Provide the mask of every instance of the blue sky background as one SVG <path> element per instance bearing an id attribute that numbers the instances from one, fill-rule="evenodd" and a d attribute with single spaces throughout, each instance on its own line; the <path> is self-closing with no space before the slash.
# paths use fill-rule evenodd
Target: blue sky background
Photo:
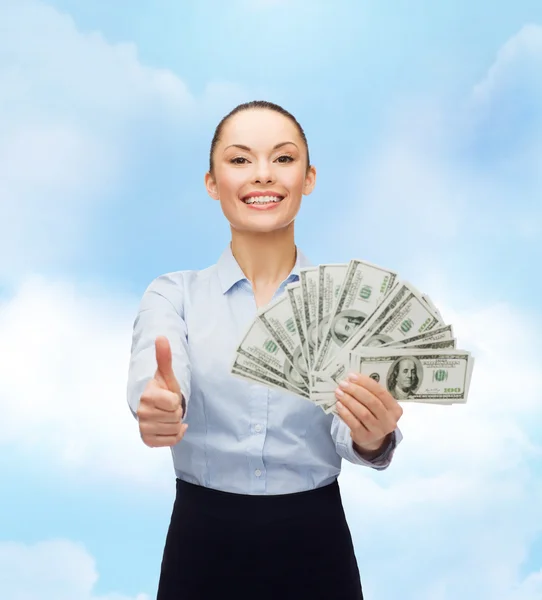
<path id="1" fill-rule="evenodd" d="M 542 596 L 541 394 L 537 377 L 540 372 L 542 221 L 542 6 L 539 1 L 491 2 L 392 2 L 246 0 L 182 3 L 171 0 L 59 1 L 0 0 L 0 216 L 5 226 L 0 242 L 0 425 L 0 598 L 15 600 L 147 600 L 154 597 L 165 536 L 173 503 L 174 477 L 169 451 L 144 447 L 126 403 L 125 388 L 133 319 L 143 290 L 155 276 L 173 270 L 202 268 L 215 262 L 230 238 L 219 205 L 207 196 L 203 183 L 214 126 L 236 103 L 267 98 L 292 111 L 304 127 L 318 176 L 315 192 L 305 199 L 296 226 L 298 244 L 314 262 L 345 262 L 356 256 L 397 270 L 431 296 L 455 330 L 461 345 L 475 352 L 477 362 L 469 404 L 460 408 L 408 407 L 403 418 L 404 441 L 389 470 L 381 474 L 345 463 L 340 482 L 368 599 L 445 600 L 539 600 Z"/>

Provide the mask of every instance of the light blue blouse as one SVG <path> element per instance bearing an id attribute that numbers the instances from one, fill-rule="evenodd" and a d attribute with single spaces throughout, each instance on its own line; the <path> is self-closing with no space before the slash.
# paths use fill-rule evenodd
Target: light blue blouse
<path id="1" fill-rule="evenodd" d="M 155 278 L 144 292 L 134 324 L 127 387 L 128 404 L 135 418 L 142 392 L 156 371 L 155 340 L 158 335 L 165 335 L 171 344 L 173 369 L 185 397 L 187 408 L 184 420 L 189 426 L 182 440 L 171 449 L 176 477 L 188 482 L 215 489 L 242 494 L 283 494 L 310 490 L 333 482 L 340 473 L 342 459 L 381 470 L 389 465 L 396 446 L 402 439 L 401 431 L 396 428 L 389 445 L 380 456 L 369 463 L 354 450 L 349 428 L 338 416 L 325 413 L 309 401 L 286 392 L 240 379 L 230 373 L 236 347 L 257 313 L 257 309 L 251 284 L 244 275 L 228 245 L 215 265 L 202 270 L 185 270 L 168 273 Z M 274 299 L 280 296 L 288 283 L 299 280 L 299 268 L 312 265 L 298 248 L 296 265 L 275 293 Z"/>

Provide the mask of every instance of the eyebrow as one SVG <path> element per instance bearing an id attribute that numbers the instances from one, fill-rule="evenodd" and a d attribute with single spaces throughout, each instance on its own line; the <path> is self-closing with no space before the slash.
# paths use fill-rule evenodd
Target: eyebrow
<path id="1" fill-rule="evenodd" d="M 224 153 L 228 148 L 233 147 L 235 147 L 249 152 L 252 150 L 248 146 L 240 144 L 231 144 L 231 145 L 225 148 Z M 273 148 L 273 151 L 289 144 L 292 144 L 297 147 L 297 146 L 294 142 L 290 141 L 287 141 L 276 144 Z"/>

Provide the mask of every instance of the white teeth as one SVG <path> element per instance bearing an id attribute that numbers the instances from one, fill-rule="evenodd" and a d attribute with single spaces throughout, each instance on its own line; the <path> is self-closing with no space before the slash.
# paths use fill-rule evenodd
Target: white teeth
<path id="1" fill-rule="evenodd" d="M 274 203 L 279 202 L 283 199 L 281 197 L 273 196 L 259 196 L 257 197 L 251 197 L 244 200 L 245 203 L 249 204 L 253 204 L 255 203 L 259 204 Z"/>

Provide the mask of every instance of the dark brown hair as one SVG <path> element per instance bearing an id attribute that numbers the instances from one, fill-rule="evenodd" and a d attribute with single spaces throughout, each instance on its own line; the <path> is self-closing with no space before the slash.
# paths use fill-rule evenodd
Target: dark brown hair
<path id="1" fill-rule="evenodd" d="M 225 123 L 236 114 L 244 110 L 257 109 L 265 109 L 274 111 L 281 114 L 291 120 L 297 129 L 306 147 L 307 171 L 310 166 L 310 160 L 307 140 L 303 129 L 294 116 L 285 109 L 278 105 L 271 102 L 259 100 L 256 100 L 238 105 L 225 116 L 221 120 L 216 128 L 211 144 L 209 159 L 209 170 L 212 176 L 213 174 L 214 163 L 213 158 L 214 151 L 220 139 Z"/>

